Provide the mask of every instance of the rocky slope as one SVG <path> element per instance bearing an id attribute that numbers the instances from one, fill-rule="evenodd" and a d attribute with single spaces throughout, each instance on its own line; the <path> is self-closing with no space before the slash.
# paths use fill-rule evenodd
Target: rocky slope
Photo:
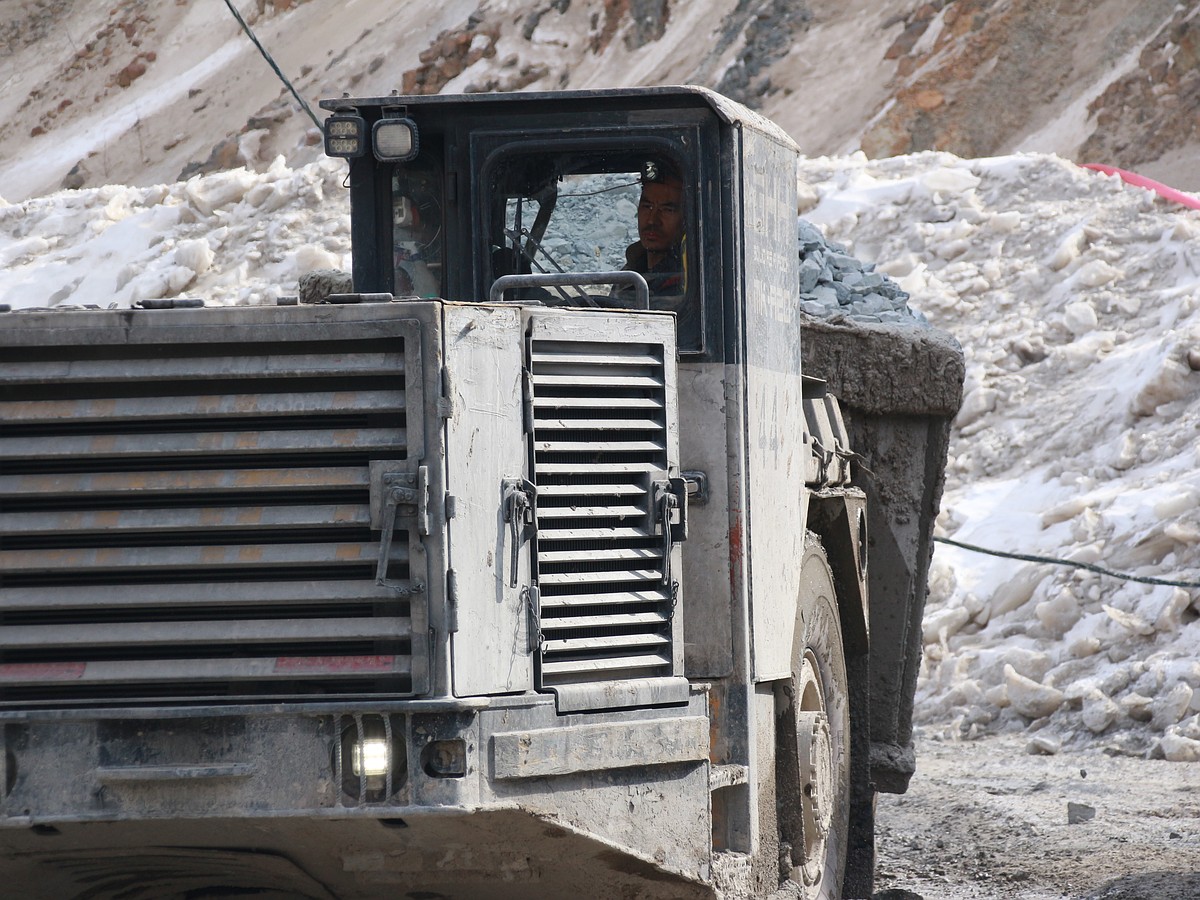
<path id="1" fill-rule="evenodd" d="M 814 156 L 862 149 L 871 157 L 938 148 L 971 158 L 1032 149 L 1131 168 L 1186 189 L 1200 188 L 1193 160 L 1200 141 L 1200 3 L 1156 0 L 812 0 L 422 0 L 401 4 L 345 4 L 332 0 L 238 0 L 235 4 L 307 101 L 349 93 L 574 89 L 687 81 L 713 87 L 775 117 Z M 262 171 L 279 154 L 295 166 L 321 154 L 314 123 L 286 91 L 221 2 L 9 0 L 0 30 L 0 197 L 13 201 L 59 189 L 108 183 L 149 184 L 242 165 Z"/>

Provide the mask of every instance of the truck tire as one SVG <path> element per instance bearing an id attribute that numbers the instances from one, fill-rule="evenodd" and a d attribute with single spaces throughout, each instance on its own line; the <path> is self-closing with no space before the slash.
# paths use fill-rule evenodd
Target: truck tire
<path id="1" fill-rule="evenodd" d="M 776 795 L 781 879 L 795 883 L 804 900 L 839 900 L 849 844 L 850 783 L 850 723 L 848 682 L 836 594 L 830 567 L 819 541 L 809 535 L 802 563 L 800 610 L 796 626 L 790 680 L 782 684 L 777 722 Z"/>

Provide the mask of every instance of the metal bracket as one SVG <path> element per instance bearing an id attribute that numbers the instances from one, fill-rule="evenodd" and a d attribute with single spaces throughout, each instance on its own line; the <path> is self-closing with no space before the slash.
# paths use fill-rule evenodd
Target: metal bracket
<path id="1" fill-rule="evenodd" d="M 520 548 L 536 533 L 536 487 L 528 479 L 502 479 L 502 506 L 504 521 L 509 524 L 510 546 L 510 572 L 508 586 L 516 588 L 518 580 Z"/>
<path id="2" fill-rule="evenodd" d="M 429 535 L 429 479 L 427 466 L 419 466 L 416 473 L 387 471 L 384 463 L 372 462 L 372 526 L 381 526 L 382 530 L 376 576 L 377 584 L 385 586 L 399 586 L 388 581 L 387 572 L 396 521 L 399 516 L 401 507 L 411 507 L 417 533 L 423 536 Z"/>
<path id="3" fill-rule="evenodd" d="M 681 473 L 682 478 L 687 482 L 687 492 L 689 504 L 706 505 L 709 499 L 709 480 L 706 472 L 699 470 L 686 470 Z"/>

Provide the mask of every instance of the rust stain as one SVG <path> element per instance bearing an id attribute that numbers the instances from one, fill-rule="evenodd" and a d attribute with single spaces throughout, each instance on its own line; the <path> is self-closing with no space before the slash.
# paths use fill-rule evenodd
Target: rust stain
<path id="1" fill-rule="evenodd" d="M 222 525 L 223 508 L 210 508 L 201 509 L 200 521 L 200 525 L 204 527 L 212 527 Z"/>
<path id="2" fill-rule="evenodd" d="M 221 411 L 221 397 L 212 395 L 207 396 L 199 396 L 195 398 L 196 412 L 202 415 L 209 415 L 217 413 Z"/>
<path id="3" fill-rule="evenodd" d="M 359 545 L 355 544 L 340 544 L 336 550 L 335 557 L 339 560 L 343 561 L 360 559 L 361 555 Z"/>
<path id="4" fill-rule="evenodd" d="M 259 445 L 258 434 L 254 432 L 247 432 L 239 435 L 235 443 L 236 449 L 241 450 L 257 449 Z"/>
<path id="5" fill-rule="evenodd" d="M 728 533 L 730 566 L 730 585 L 731 593 L 735 591 L 738 577 L 741 571 L 743 552 L 743 527 L 741 518 L 739 513 L 731 525 Z"/>
<path id="6" fill-rule="evenodd" d="M 113 435 L 102 435 L 93 437 L 89 444 L 89 448 L 90 452 L 98 454 L 110 453 L 115 450 L 117 438 Z"/>
<path id="7" fill-rule="evenodd" d="M 62 663 L 10 663 L 0 664 L 0 679 L 7 680 L 48 680 L 52 681 L 75 680 L 82 678 L 86 668 L 86 663 L 81 662 L 73 663 L 64 662 Z"/>
<path id="8" fill-rule="evenodd" d="M 324 656 L 320 657 L 280 657 L 275 660 L 275 671 L 312 672 L 392 672 L 395 664 L 395 656 L 353 656 L 349 657 Z"/>
<path id="9" fill-rule="evenodd" d="M 258 546 L 247 546 L 239 548 L 238 557 L 240 562 L 261 562 L 263 555 L 263 548 Z"/>
<path id="10" fill-rule="evenodd" d="M 201 549 L 201 561 L 206 564 L 219 564 L 225 561 L 225 553 L 223 547 L 205 547 Z"/>
<path id="11" fill-rule="evenodd" d="M 237 523 L 244 525 L 261 523 L 263 510 L 259 507 L 248 507 L 241 510 L 237 517 Z"/>
<path id="12" fill-rule="evenodd" d="M 115 528 L 120 526 L 120 511 L 112 510 L 107 511 L 99 511 L 94 514 L 94 526 L 100 528 Z"/>

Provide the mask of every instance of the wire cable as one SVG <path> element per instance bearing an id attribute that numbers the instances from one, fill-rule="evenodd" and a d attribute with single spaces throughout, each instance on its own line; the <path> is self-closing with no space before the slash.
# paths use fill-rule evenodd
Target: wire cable
<path id="1" fill-rule="evenodd" d="M 1193 582 L 1165 579 L 1148 576 L 1141 576 L 1113 571 L 1093 564 L 1035 555 L 1015 553 L 995 550 L 947 538 L 934 536 L 933 541 L 978 553 L 1004 558 L 1082 569 L 1099 574 L 1139 583 L 1186 588 L 1200 588 L 1200 582 Z"/>
<path id="2" fill-rule="evenodd" d="M 280 69 L 270 54 L 257 38 L 254 33 L 233 4 L 232 0 L 225 0 L 225 4 L 246 34 L 254 44 L 271 67 L 318 129 L 322 128 L 321 122 L 317 118 L 308 104 L 299 94 L 289 80 Z"/>

